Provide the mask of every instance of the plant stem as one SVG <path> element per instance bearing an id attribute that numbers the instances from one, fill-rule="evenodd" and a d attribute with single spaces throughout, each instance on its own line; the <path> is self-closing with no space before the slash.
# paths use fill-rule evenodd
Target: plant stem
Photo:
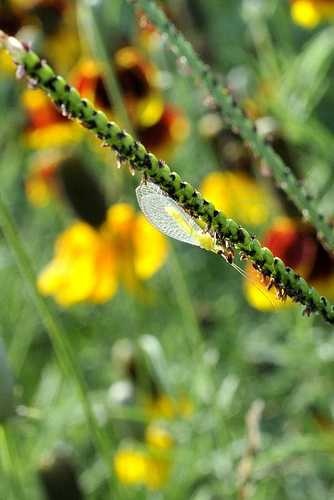
<path id="1" fill-rule="evenodd" d="M 190 351 L 198 363 L 198 358 L 195 353 L 201 353 L 203 346 L 203 341 L 202 336 L 196 315 L 189 292 L 187 285 L 184 278 L 183 271 L 174 250 L 171 250 L 171 261 L 170 265 L 171 269 L 171 278 L 177 301 L 184 320 L 184 327 L 185 335 Z"/>
<path id="2" fill-rule="evenodd" d="M 20 468 L 17 462 L 17 453 L 12 441 L 12 437 L 7 423 L 3 423 L 0 427 L 0 457 L 2 457 L 2 467 L 7 477 L 10 484 L 11 492 L 11 498 L 14 500 L 26 500 L 25 492 L 20 475 Z"/>
<path id="3" fill-rule="evenodd" d="M 96 58 L 103 63 L 103 71 L 104 79 L 108 96 L 122 125 L 134 135 L 132 124 L 125 106 L 118 80 L 112 60 L 112 57 L 107 52 L 101 31 L 97 22 L 96 21 L 96 15 L 92 3 L 86 0 L 81 0 L 79 4 L 79 19 L 81 19 L 82 28 L 85 28 L 84 32 L 88 33 L 88 42 Z"/>
<path id="4" fill-rule="evenodd" d="M 66 333 L 49 308 L 46 302 L 40 295 L 36 287 L 36 279 L 30 259 L 21 241 L 15 224 L 0 195 L 0 226 L 7 242 L 12 251 L 23 279 L 28 289 L 32 300 L 49 335 L 54 350 L 59 363 L 66 377 L 72 380 L 77 390 L 79 397 L 95 446 L 104 462 L 107 471 L 107 475 L 110 489 L 110 498 L 112 498 L 115 491 L 115 486 L 111 474 L 111 454 L 106 436 L 101 430 L 97 421 L 95 414 L 88 397 L 88 389 L 82 375 L 70 343 L 67 338 Z"/>
<path id="5" fill-rule="evenodd" d="M 26 47 L 18 40 L 0 31 L 0 44 L 7 48 L 13 59 L 32 83 L 46 91 L 55 104 L 71 119 L 76 119 L 86 128 L 90 129 L 106 145 L 118 153 L 120 161 L 129 163 L 133 170 L 155 183 L 192 216 L 201 222 L 216 240 L 215 252 L 224 256 L 228 262 L 233 262 L 233 251 L 239 252 L 241 257 L 250 259 L 256 269 L 261 272 L 269 287 L 275 286 L 281 299 L 288 297 L 305 306 L 304 314 L 318 313 L 329 323 L 334 324 L 334 306 L 326 297 L 322 296 L 299 275 L 289 267 L 279 258 L 274 256 L 268 248 L 262 247 L 260 242 L 244 228 L 232 219 L 228 218 L 211 203 L 204 199 L 200 193 L 189 183 L 185 181 L 164 162 L 151 153 L 139 142 L 115 123 L 110 121 L 104 113 L 98 110 L 86 99 L 82 99 L 78 91 L 69 85 L 64 78 L 55 74 L 53 69 L 34 52 Z"/>

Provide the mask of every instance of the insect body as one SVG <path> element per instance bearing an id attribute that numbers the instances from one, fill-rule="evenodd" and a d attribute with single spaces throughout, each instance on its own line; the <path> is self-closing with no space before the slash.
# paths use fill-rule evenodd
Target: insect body
<path id="1" fill-rule="evenodd" d="M 243 275 L 245 274 L 240 268 L 233 263 L 234 254 L 233 249 L 227 241 L 218 244 L 214 235 L 208 232 L 181 207 L 155 184 L 144 180 L 136 189 L 137 200 L 142 211 L 147 218 L 155 227 L 168 236 L 180 241 L 200 247 L 208 251 L 214 252 L 222 257 Z"/>
<path id="2" fill-rule="evenodd" d="M 219 253 L 219 249 L 216 244 L 215 239 L 210 233 L 204 231 L 198 223 L 181 207 L 155 184 L 150 182 L 142 182 L 136 189 L 137 200 L 142 211 L 149 221 L 158 229 L 163 233 L 177 240 L 194 245 L 215 253 Z"/>

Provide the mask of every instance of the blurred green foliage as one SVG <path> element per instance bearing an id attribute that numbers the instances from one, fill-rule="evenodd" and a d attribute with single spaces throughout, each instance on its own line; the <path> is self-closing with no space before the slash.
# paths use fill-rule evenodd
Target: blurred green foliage
<path id="1" fill-rule="evenodd" d="M 246 415 L 254 400 L 263 400 L 266 406 L 260 423 L 262 445 L 254 460 L 250 481 L 255 499 L 331 499 L 334 493 L 334 419 L 333 379 L 334 343 L 331 329 L 316 318 L 302 317 L 298 307 L 263 314 L 250 308 L 243 294 L 243 278 L 215 256 L 180 243 L 171 242 L 172 250 L 167 263 L 148 284 L 154 295 L 153 303 L 144 303 L 120 289 L 111 301 L 103 305 L 83 304 L 64 310 L 49 300 L 49 307 L 62 323 L 89 388 L 89 394 L 99 421 L 109 438 L 111 470 L 113 454 L 125 439 L 143 440 L 145 417 L 140 397 L 130 404 L 120 405 L 112 401 L 110 387 L 128 375 L 111 353 L 119 340 L 129 339 L 137 355 L 140 375 L 134 383 L 138 394 L 149 393 L 147 379 L 153 378 L 160 391 L 175 397 L 186 394 L 193 404 L 192 417 L 168 420 L 168 427 L 174 437 L 171 475 L 160 493 L 136 486 L 120 487 L 114 499 L 175 499 L 213 500 L 242 497 L 238 480 L 238 468 L 247 447 Z M 304 31 L 292 23 L 286 2 L 270 0 L 258 1 L 213 0 L 206 2 L 178 0 L 166 3 L 179 26 L 215 69 L 229 77 L 237 68 L 246 80 L 247 94 L 253 98 L 263 81 L 273 91 L 260 96 L 261 107 L 278 121 L 285 137 L 295 152 L 296 167 L 310 191 L 319 198 L 319 208 L 329 215 L 333 212 L 333 87 L 333 28 L 323 25 L 312 31 Z M 6 421 L 0 449 L 0 499 L 45 499 L 38 473 L 42 459 L 65 450 L 73 460 L 85 498 L 95 500 L 108 499 L 105 471 L 93 446 L 73 382 L 65 379 L 56 361 L 52 348 L 4 237 L 0 241 L 0 277 L 1 287 L 0 328 L 16 383 L 15 394 L 18 415 Z M 24 186 L 30 155 L 22 140 L 25 118 L 19 97 L 24 86 L 3 72 L 0 76 L 0 194 L 8 206 L 19 228 L 19 233 L 36 269 L 40 270 L 50 258 L 55 238 L 74 218 L 68 207 L 59 202 L 38 210 L 31 206 L 25 197 Z M 165 77 L 165 98 L 181 107 L 190 122 L 191 132 L 186 142 L 177 148 L 170 163 L 186 178 L 196 185 L 211 171 L 221 166 L 209 142 L 200 137 L 197 125 L 204 111 L 203 96 L 178 70 L 173 55 L 159 48 L 152 56 Z M 132 9 L 122 0 L 97 2 L 96 17 L 106 46 L 118 45 L 125 37 L 130 42 L 137 32 Z M 91 170 L 107 189 L 110 203 L 127 200 L 136 205 L 133 178 L 105 164 L 105 160 L 90 146 L 83 144 L 81 150 Z M 156 342 L 154 350 L 143 348 L 151 339 Z M 85 32 L 80 32 L 84 47 L 89 51 Z"/>

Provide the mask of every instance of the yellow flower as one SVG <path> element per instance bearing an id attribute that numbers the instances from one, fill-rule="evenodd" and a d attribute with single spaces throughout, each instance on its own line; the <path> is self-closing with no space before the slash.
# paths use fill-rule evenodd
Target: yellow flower
<path id="1" fill-rule="evenodd" d="M 102 302 L 110 297 L 116 292 L 117 284 L 115 262 L 111 248 L 98 232 L 86 223 L 78 222 L 65 231 L 57 240 L 55 250 L 55 257 L 39 276 L 38 287 L 41 293 L 45 295 L 52 295 L 59 304 L 66 306 L 85 300 L 90 300 L 94 302 Z"/>
<path id="2" fill-rule="evenodd" d="M 11 57 L 8 52 L 5 51 L 0 49 L 0 72 L 3 73 L 7 73 L 10 75 L 15 75 L 15 71 L 16 67 Z"/>
<path id="3" fill-rule="evenodd" d="M 272 311 L 276 309 L 281 309 L 285 307 L 293 305 L 292 299 L 288 298 L 284 301 L 278 298 L 276 290 L 273 286 L 269 291 L 267 288 L 267 284 L 258 273 L 251 265 L 247 265 L 246 269 L 247 275 L 244 285 L 244 289 L 247 300 L 252 307 L 263 312 Z"/>
<path id="4" fill-rule="evenodd" d="M 144 452 L 129 448 L 125 448 L 117 451 L 114 457 L 114 466 L 116 474 L 119 480 L 125 485 L 133 485 L 140 484 L 144 482 L 146 476 L 147 462 L 147 458 Z"/>
<path id="5" fill-rule="evenodd" d="M 114 457 L 114 468 L 119 481 L 125 485 L 143 485 L 153 490 L 157 490 L 164 486 L 169 476 L 171 465 L 170 459 L 167 457 L 163 457 L 155 456 L 144 450 L 139 450 L 132 448 L 124 448 L 117 451 Z"/>
<path id="6" fill-rule="evenodd" d="M 150 278 L 163 264 L 167 256 L 168 248 L 165 238 L 154 228 L 148 223 L 142 214 L 136 214 L 130 205 L 120 203 L 112 206 L 107 212 L 105 221 L 97 230 L 82 221 L 74 224 L 61 235 L 56 242 L 54 258 L 41 273 L 38 280 L 38 288 L 43 295 L 52 295 L 59 304 L 66 306 L 84 301 L 89 301 L 95 303 L 102 303 L 113 297 L 121 281 L 129 291 L 136 292 L 141 285 L 141 281 Z"/>
<path id="7" fill-rule="evenodd" d="M 168 479 L 170 473 L 171 465 L 169 458 L 162 458 L 151 456 L 147 456 L 147 464 L 145 482 L 148 488 L 155 490 L 160 489 L 164 486 Z"/>
<path id="8" fill-rule="evenodd" d="M 34 155 L 31 163 L 32 165 L 25 181 L 25 190 L 27 198 L 31 204 L 37 207 L 45 207 L 58 193 L 58 187 L 56 175 L 57 168 L 61 157 L 57 154 L 53 152 L 48 152 L 44 155 L 39 153 Z"/>
<path id="9" fill-rule="evenodd" d="M 300 25 L 306 28 L 311 29 L 315 27 L 322 21 L 327 20 L 334 19 L 334 0 L 291 0 L 291 15 L 295 23 Z"/>
<path id="10" fill-rule="evenodd" d="M 146 443 L 150 446 L 157 449 L 164 450 L 169 450 L 173 445 L 173 439 L 170 433 L 160 425 L 154 424 L 152 423 L 147 427 L 145 437 Z"/>
<path id="11" fill-rule="evenodd" d="M 215 171 L 206 176 L 201 185 L 201 191 L 204 197 L 210 201 L 220 210 L 229 217 L 234 218 L 243 224 L 260 225 L 266 222 L 269 216 L 268 198 L 264 190 L 247 174 L 243 172 Z"/>
<path id="12" fill-rule="evenodd" d="M 151 399 L 145 403 L 145 409 L 147 414 L 149 418 L 154 419 L 159 419 L 163 418 L 168 419 L 173 419 L 179 417 L 190 417 L 193 413 L 194 409 L 193 404 L 189 398 L 185 396 L 173 399 L 166 394 L 161 394 L 153 399 Z"/>

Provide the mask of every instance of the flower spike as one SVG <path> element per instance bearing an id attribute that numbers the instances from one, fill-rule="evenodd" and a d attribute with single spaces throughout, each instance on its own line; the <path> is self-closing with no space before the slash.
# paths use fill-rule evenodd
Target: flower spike
<path id="1" fill-rule="evenodd" d="M 305 314 L 318 313 L 328 322 L 334 324 L 334 307 L 326 298 L 322 296 L 300 276 L 290 268 L 286 267 L 283 261 L 279 258 L 274 256 L 269 249 L 261 246 L 260 242 L 245 229 L 232 219 L 228 218 L 211 203 L 204 199 L 201 195 L 191 184 L 182 180 L 179 174 L 172 172 L 168 165 L 146 150 L 144 145 L 137 141 L 128 133 L 120 128 L 115 122 L 111 122 L 103 112 L 98 110 L 86 99 L 82 99 L 78 91 L 67 83 L 63 77 L 56 75 L 51 67 L 34 52 L 20 44 L 13 41 L 11 37 L 1 34 L 1 43 L 9 50 L 17 64 L 22 64 L 26 73 L 28 80 L 33 79 L 39 87 L 45 90 L 56 105 L 66 111 L 69 118 L 76 119 L 85 127 L 91 130 L 102 142 L 110 147 L 123 158 L 129 162 L 133 170 L 155 183 L 193 217 L 206 224 L 207 230 L 215 234 L 217 243 L 231 247 L 252 261 L 254 267 L 266 277 L 270 278 L 282 298 L 289 296 L 295 301 L 303 305 Z"/>

